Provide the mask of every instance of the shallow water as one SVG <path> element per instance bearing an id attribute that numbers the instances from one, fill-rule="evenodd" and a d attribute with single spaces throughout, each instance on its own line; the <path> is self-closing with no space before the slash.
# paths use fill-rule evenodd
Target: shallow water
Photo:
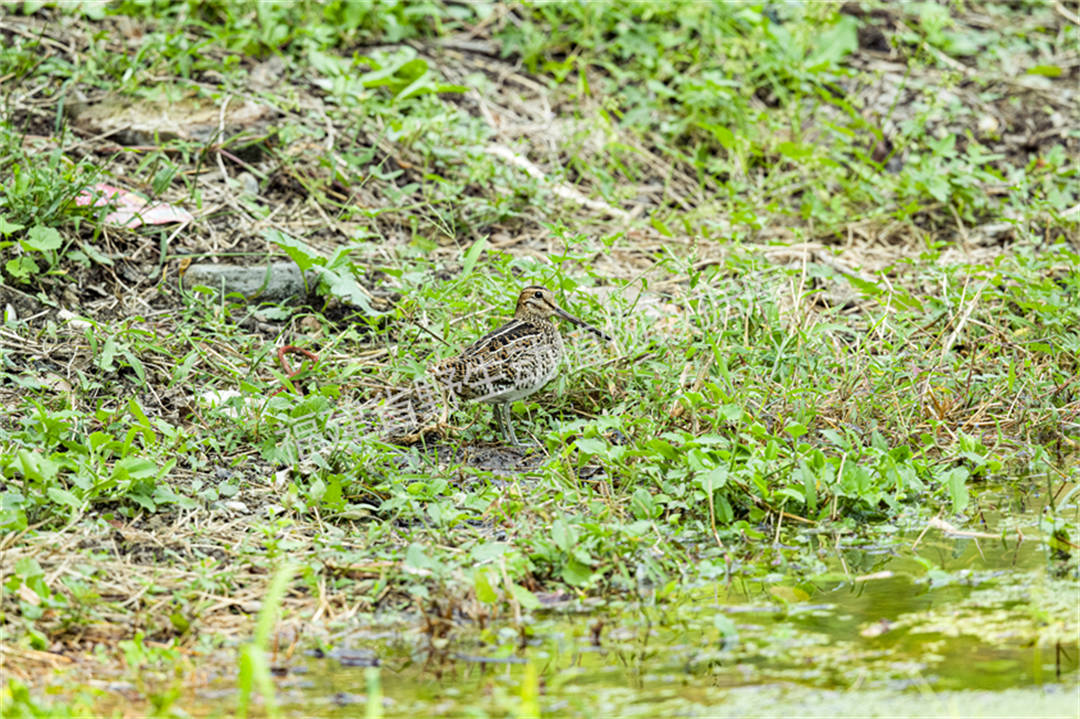
<path id="1" fill-rule="evenodd" d="M 575 601 L 533 612 L 526 648 L 520 649 L 519 634 L 511 625 L 481 630 L 462 623 L 435 657 L 419 631 L 407 629 L 342 638 L 343 655 L 302 660 L 281 686 L 283 709 L 293 715 L 353 716 L 365 712 L 371 671 L 342 661 L 362 650 L 377 654 L 384 716 L 502 716 L 529 713 L 521 695 L 530 671 L 539 676 L 539 709 L 543 714 L 565 716 L 809 716 L 1080 716 L 1077 633 L 1079 602 L 1075 563 L 1053 560 L 1036 527 L 1037 514 L 1027 516 L 1007 523 L 1023 528 L 1023 541 L 1012 528 L 1002 537 L 956 537 L 939 528 L 904 532 L 873 545 L 837 547 L 832 536 L 805 534 L 800 551 L 825 567 L 811 580 L 790 580 L 780 571 L 763 579 L 741 580 L 736 567 L 732 580 L 677 590 L 678 599 L 645 596 L 639 601 L 585 607 Z M 1001 527 L 1004 518 L 986 515 L 985 527 Z"/>

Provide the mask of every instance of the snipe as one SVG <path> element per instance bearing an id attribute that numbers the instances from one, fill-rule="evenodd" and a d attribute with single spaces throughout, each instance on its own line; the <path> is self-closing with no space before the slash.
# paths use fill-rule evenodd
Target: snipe
<path id="1" fill-rule="evenodd" d="M 515 445 L 519 445 L 511 424 L 509 408 L 511 403 L 537 392 L 556 375 L 564 354 L 564 343 L 554 318 L 561 317 L 587 329 L 605 339 L 612 339 L 600 330 L 565 311 L 557 305 L 553 293 L 544 286 L 533 285 L 524 288 L 519 295 L 513 320 L 469 345 L 459 354 L 436 363 L 431 369 L 432 376 L 450 393 L 464 399 L 492 404 L 497 422 L 503 437 Z"/>

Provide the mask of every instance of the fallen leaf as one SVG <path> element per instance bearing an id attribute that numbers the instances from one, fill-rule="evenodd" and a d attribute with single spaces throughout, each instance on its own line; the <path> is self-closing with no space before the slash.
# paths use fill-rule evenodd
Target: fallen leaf
<path id="1" fill-rule="evenodd" d="M 100 207 L 113 203 L 117 206 L 114 211 L 105 216 L 104 221 L 108 224 L 133 229 L 145 224 L 157 225 L 178 222 L 184 223 L 193 221 L 194 217 L 187 211 L 165 202 L 156 202 L 150 205 L 147 199 L 135 193 L 103 183 L 97 183 L 82 190 L 76 198 L 76 205 Z"/>

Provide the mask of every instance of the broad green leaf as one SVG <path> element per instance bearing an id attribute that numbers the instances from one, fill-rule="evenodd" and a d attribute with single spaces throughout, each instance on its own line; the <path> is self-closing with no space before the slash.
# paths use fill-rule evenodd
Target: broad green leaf
<path id="1" fill-rule="evenodd" d="M 785 431 L 794 438 L 800 437 L 806 434 L 808 430 L 804 424 L 794 422 L 785 426 Z"/>
<path id="2" fill-rule="evenodd" d="M 727 468 L 720 466 L 712 469 L 698 476 L 697 481 L 704 491 L 710 494 L 725 486 L 727 480 L 728 472 Z"/>
<path id="3" fill-rule="evenodd" d="M 490 542 L 476 545 L 470 553 L 470 559 L 475 563 L 481 563 L 486 562 L 503 557 L 507 552 L 509 545 L 504 542 Z"/>
<path id="4" fill-rule="evenodd" d="M 118 350 L 117 342 L 114 337 L 109 336 L 106 340 L 97 363 L 100 369 L 109 372 L 115 370 L 113 362 Z"/>
<path id="5" fill-rule="evenodd" d="M 359 76 L 358 80 L 365 88 L 387 87 L 393 95 L 398 95 L 401 91 L 426 75 L 428 71 L 428 65 L 426 61 L 420 58 L 407 59 L 399 58 L 389 65 L 381 68 L 376 61 L 368 59 L 368 62 L 377 69 Z"/>
<path id="6" fill-rule="evenodd" d="M 655 501 L 651 493 L 643 488 L 638 488 L 631 497 L 631 508 L 635 515 L 639 519 L 649 519 L 656 517 L 656 506 Z"/>
<path id="7" fill-rule="evenodd" d="M 726 127 L 702 121 L 697 123 L 698 127 L 711 133 L 720 145 L 727 150 L 731 150 L 735 145 L 735 136 L 733 132 Z"/>
<path id="8" fill-rule="evenodd" d="M 122 481 L 126 479 L 142 479 L 156 476 L 158 469 L 158 465 L 151 460 L 141 457 L 132 456 L 123 458 L 115 463 L 112 474 L 115 479 Z"/>
<path id="9" fill-rule="evenodd" d="M 726 524 L 731 522 L 734 517 L 733 510 L 727 498 L 723 493 L 716 496 L 715 507 L 715 511 L 718 522 Z"/>
<path id="10" fill-rule="evenodd" d="M 33 226 L 27 233 L 21 243 L 24 248 L 45 252 L 59 249 L 63 243 L 62 238 L 57 230 L 51 227 L 37 226 Z"/>
<path id="11" fill-rule="evenodd" d="M 727 638 L 738 638 L 738 633 L 737 626 L 733 620 L 725 614 L 719 613 L 713 614 L 713 625 L 719 631 L 721 635 Z"/>
<path id="12" fill-rule="evenodd" d="M 115 442 L 115 438 L 109 433 L 98 430 L 91 433 L 87 438 L 87 445 L 91 451 L 95 451 L 100 448 L 109 446 L 111 443 Z"/>
<path id="13" fill-rule="evenodd" d="M 346 267 L 339 272 L 322 269 L 320 273 L 326 291 L 331 295 L 359 308 L 368 316 L 376 316 L 382 314 L 371 306 L 367 292 L 356 282 L 351 273 Z"/>
<path id="14" fill-rule="evenodd" d="M 582 453 L 588 455 L 601 455 L 605 454 L 608 447 L 607 443 L 603 439 L 587 437 L 576 438 L 573 445 Z"/>
<path id="15" fill-rule="evenodd" d="M 157 505 L 153 499 L 153 498 L 145 494 L 137 492 L 131 492 L 126 495 L 127 499 L 137 504 L 141 507 L 149 512 L 153 512 L 157 511 Z"/>
<path id="16" fill-rule="evenodd" d="M 573 550 L 576 540 L 575 532 L 572 526 L 569 526 L 564 519 L 560 518 L 554 521 L 551 528 L 552 538 L 558 548 L 564 552 L 569 553 Z"/>
<path id="17" fill-rule="evenodd" d="M 51 500 L 57 503 L 71 507 L 73 509 L 78 509 L 81 504 L 80 500 L 70 491 L 56 487 L 51 487 L 47 490 L 47 494 Z"/>
<path id="18" fill-rule="evenodd" d="M 561 574 L 564 581 L 573 586 L 581 586 L 587 583 L 593 577 L 593 570 L 588 566 L 572 558 L 563 566 Z"/>
<path id="19" fill-rule="evenodd" d="M 298 266 L 303 273 L 314 267 L 326 264 L 326 259 L 318 250 L 304 242 L 275 229 L 270 229 L 264 232 L 264 238 L 280 247 Z"/>
<path id="20" fill-rule="evenodd" d="M 20 448 L 17 453 L 19 471 L 28 479 L 46 484 L 52 482 L 59 473 L 60 466 L 55 462 L 43 456 L 39 452 Z"/>
<path id="21" fill-rule="evenodd" d="M 736 421 L 741 419 L 742 415 L 742 407 L 736 404 L 727 404 L 720 406 L 717 410 L 717 414 L 726 420 L 731 421 Z"/>
<path id="22" fill-rule="evenodd" d="M 5 269 L 7 273 L 17 280 L 22 281 L 26 281 L 31 277 L 39 273 L 41 268 L 29 257 L 23 256 L 9 260 L 5 264 Z"/>
<path id="23" fill-rule="evenodd" d="M 310 66 L 316 73 L 327 76 L 335 77 L 347 74 L 349 70 L 350 62 L 346 59 L 335 55 L 324 53 L 316 49 L 312 48 L 308 52 L 308 61 Z"/>
<path id="24" fill-rule="evenodd" d="M 858 22 L 854 17 L 847 15 L 841 15 L 836 23 L 819 33 L 815 45 L 815 50 L 806 62 L 807 69 L 811 71 L 826 69 L 827 67 L 836 63 L 858 48 L 858 41 L 857 36 Z"/>
<path id="25" fill-rule="evenodd" d="M 2 215 L 0 215 L 0 235 L 5 236 L 5 237 L 10 235 L 25 228 L 25 226 L 17 223 L 10 222 Z"/>
<path id="26" fill-rule="evenodd" d="M 844 274 L 843 277 L 856 289 L 869 296 L 875 296 L 882 293 L 884 290 L 875 283 L 867 281 L 851 274 Z"/>
<path id="27" fill-rule="evenodd" d="M 813 146 L 787 141 L 779 144 L 777 148 L 781 154 L 793 160 L 803 160 L 813 155 Z"/>
<path id="28" fill-rule="evenodd" d="M 191 371 L 194 365 L 199 360 L 199 353 L 195 350 L 190 350 L 181 362 L 176 367 L 173 371 L 173 382 L 181 382 L 187 378 Z"/>
<path id="29" fill-rule="evenodd" d="M 422 545 L 415 543 L 411 543 L 407 549 L 404 565 L 414 570 L 431 571 L 439 568 L 439 564 L 428 556 L 425 552 Z"/>
<path id="30" fill-rule="evenodd" d="M 16 560 L 14 564 L 15 575 L 22 578 L 25 581 L 35 577 L 42 577 L 44 573 L 43 569 L 37 560 L 32 557 L 23 557 Z"/>
<path id="31" fill-rule="evenodd" d="M 659 438 L 654 438 L 645 443 L 645 446 L 661 456 L 663 459 L 672 460 L 678 458 L 678 452 L 671 444 L 664 440 Z"/>
<path id="32" fill-rule="evenodd" d="M 525 588 L 515 583 L 511 583 L 510 588 L 513 596 L 525 609 L 532 610 L 540 608 L 541 604 L 534 594 Z"/>
<path id="33" fill-rule="evenodd" d="M 489 580 L 488 570 L 479 569 L 474 572 L 473 580 L 475 593 L 478 600 L 485 603 L 490 604 L 494 603 L 497 598 L 497 594 Z"/>
<path id="34" fill-rule="evenodd" d="M 966 484 L 969 474 L 968 469 L 961 467 L 956 467 L 947 472 L 941 479 L 948 492 L 952 505 L 952 509 L 954 513 L 960 513 L 965 510 L 969 502 L 969 492 Z"/>
<path id="35" fill-rule="evenodd" d="M 96 247 L 92 244 L 87 242 L 80 242 L 80 246 L 87 256 L 92 260 L 97 263 L 110 266 L 114 265 L 113 259 L 104 254 Z"/>
<path id="36" fill-rule="evenodd" d="M 805 501 L 805 494 L 792 487 L 780 487 L 774 492 L 774 496 L 787 498 L 801 504 Z"/>

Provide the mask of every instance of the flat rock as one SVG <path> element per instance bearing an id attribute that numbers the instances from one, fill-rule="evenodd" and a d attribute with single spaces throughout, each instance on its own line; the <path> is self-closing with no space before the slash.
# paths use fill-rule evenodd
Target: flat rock
<path id="1" fill-rule="evenodd" d="M 190 265 L 183 274 L 183 286 L 188 290 L 200 285 L 228 294 L 237 293 L 249 299 L 276 301 L 295 296 L 305 296 L 318 286 L 319 278 L 315 272 L 308 272 L 305 285 L 305 277 L 296 264 L 291 262 L 278 262 L 267 265 L 244 266 L 204 263 Z"/>
<path id="2" fill-rule="evenodd" d="M 221 102 L 208 98 L 190 96 L 174 102 L 149 100 L 110 94 L 98 101 L 70 103 L 66 109 L 73 124 L 85 131 L 96 135 L 107 134 L 118 143 L 126 145 L 140 145 L 155 144 L 165 140 L 180 139 L 201 142 L 209 142 L 222 126 Z M 235 101 L 228 104 L 224 113 L 223 139 L 270 119 L 273 113 L 268 107 L 252 102 Z"/>

